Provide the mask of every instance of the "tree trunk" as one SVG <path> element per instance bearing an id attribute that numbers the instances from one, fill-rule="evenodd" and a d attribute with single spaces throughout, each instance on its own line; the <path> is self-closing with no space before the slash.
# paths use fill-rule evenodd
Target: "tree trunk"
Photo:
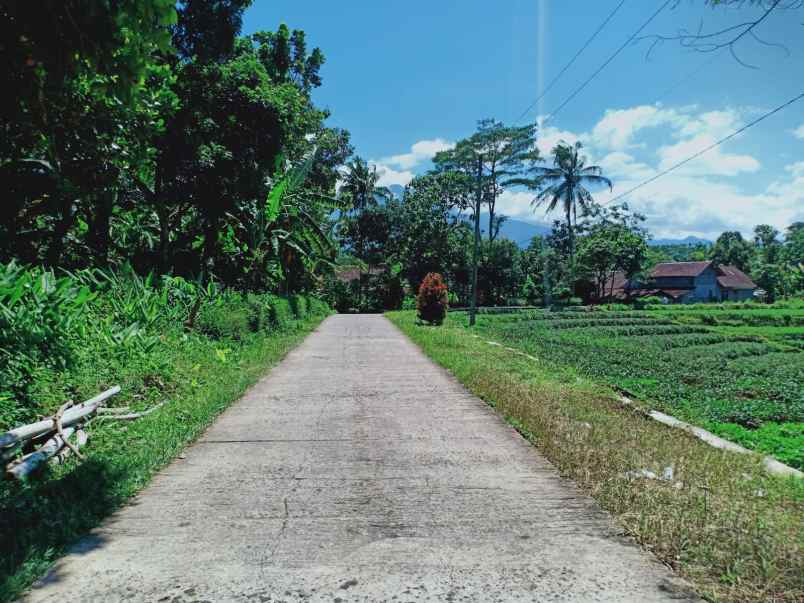
<path id="1" fill-rule="evenodd" d="M 496 199 L 496 164 L 493 162 L 491 170 L 491 192 L 488 203 L 489 207 L 489 230 L 488 237 L 490 242 L 494 240 L 495 236 L 494 227 L 494 222 Z"/>
<path id="2" fill-rule="evenodd" d="M 169 214 L 165 205 L 160 200 L 157 209 L 157 214 L 159 225 L 159 247 L 158 251 L 159 257 L 158 271 L 160 275 L 165 274 L 168 267 L 168 248 L 170 227 L 169 220 Z"/>
<path id="3" fill-rule="evenodd" d="M 47 264 L 52 267 L 57 267 L 61 262 L 66 235 L 73 226 L 75 219 L 75 213 L 73 201 L 65 199 L 61 204 L 61 215 L 54 229 L 47 255 Z"/>
<path id="4" fill-rule="evenodd" d="M 566 217 L 568 229 L 569 248 L 570 262 L 571 266 L 574 262 L 574 229 L 571 217 L 571 209 L 569 205 L 566 208 Z"/>
<path id="5" fill-rule="evenodd" d="M 474 325 L 476 321 L 477 303 L 477 290 L 478 262 L 480 238 L 480 212 L 482 197 L 482 156 L 478 157 L 477 172 L 477 191 L 474 215 L 474 242 L 473 255 L 472 278 L 472 287 L 470 304 L 470 326 Z"/>
<path id="6" fill-rule="evenodd" d="M 206 285 L 209 280 L 209 266 L 213 259 L 216 247 L 217 231 L 217 223 L 218 221 L 216 217 L 208 217 L 205 222 L 204 233 L 204 242 L 202 254 L 201 277 L 202 284 Z"/>
<path id="7" fill-rule="evenodd" d="M 118 192 L 115 189 L 103 191 L 100 195 L 99 200 L 95 207 L 94 215 L 90 217 L 92 226 L 90 234 L 90 239 L 98 264 L 104 267 L 108 266 L 108 258 L 110 239 L 110 224 L 112 215 Z"/>

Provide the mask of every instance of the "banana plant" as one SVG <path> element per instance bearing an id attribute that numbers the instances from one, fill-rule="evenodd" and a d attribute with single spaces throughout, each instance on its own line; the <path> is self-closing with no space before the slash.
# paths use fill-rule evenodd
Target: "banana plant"
<path id="1" fill-rule="evenodd" d="M 237 219 L 244 233 L 246 251 L 250 256 L 252 284 L 256 286 L 271 270 L 271 265 L 274 261 L 280 272 L 279 277 L 285 281 L 287 289 L 290 275 L 294 268 L 300 266 L 306 273 L 314 273 L 320 265 L 333 263 L 336 247 L 312 213 L 311 209 L 335 209 L 339 201 L 305 187 L 305 182 L 314 163 L 316 154 L 314 149 L 298 165 L 286 167 L 284 157 L 278 157 L 272 185 L 263 205 L 256 213 L 256 218 L 251 220 Z"/>

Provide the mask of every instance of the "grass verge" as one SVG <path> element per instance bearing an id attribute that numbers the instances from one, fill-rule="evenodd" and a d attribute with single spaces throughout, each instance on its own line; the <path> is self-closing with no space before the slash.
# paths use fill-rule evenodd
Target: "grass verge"
<path id="1" fill-rule="evenodd" d="M 154 474 L 178 455 L 182 449 L 202 434 L 215 418 L 320 323 L 322 316 L 295 321 L 282 330 L 251 334 L 240 341 L 215 341 L 177 331 L 166 334 L 162 344 L 161 375 L 143 374 L 142 367 L 133 366 L 121 373 L 107 374 L 101 359 L 93 370 L 81 371 L 85 381 L 81 389 L 96 391 L 115 382 L 123 384 L 123 394 L 113 403 L 117 405 L 142 403 L 142 388 L 142 379 L 170 379 L 166 404 L 154 413 L 132 423 L 90 428 L 91 438 L 84 461 L 58 466 L 29 484 L 0 483 L 0 601 L 11 601 L 39 578 L 69 545 L 92 528 L 146 485 Z M 157 389 L 166 391 L 163 382 Z"/>
<path id="2" fill-rule="evenodd" d="M 417 326 L 414 312 L 394 312 L 386 315 L 436 362 L 449 370 L 471 391 L 494 407 L 553 463 L 562 474 L 572 479 L 611 513 L 638 542 L 687 579 L 707 601 L 739 603 L 788 603 L 804 601 L 804 484 L 800 479 L 770 477 L 762 468 L 758 458 L 715 450 L 686 433 L 663 426 L 622 407 L 609 388 L 582 378 L 575 371 L 553 369 L 472 336 L 461 316 L 449 318 L 441 328 Z M 655 479 L 636 477 L 645 470 L 659 477 Z"/>

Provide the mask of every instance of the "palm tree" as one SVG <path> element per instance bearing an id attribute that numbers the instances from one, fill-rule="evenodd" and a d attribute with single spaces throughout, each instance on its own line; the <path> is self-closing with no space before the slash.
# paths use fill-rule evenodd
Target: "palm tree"
<path id="1" fill-rule="evenodd" d="M 340 190 L 350 198 L 352 209 L 359 211 L 377 203 L 377 199 L 388 199 L 393 195 L 387 187 L 378 186 L 379 177 L 376 166 L 369 167 L 368 162 L 358 157 L 347 164 L 343 182 Z"/>
<path id="2" fill-rule="evenodd" d="M 379 186 L 379 177 L 376 166 L 369 167 L 368 163 L 359 156 L 347 164 L 342 185 L 339 192 L 348 199 L 354 212 L 360 212 L 378 205 L 378 199 L 389 200 L 393 197 L 393 193 L 387 187 Z M 359 224 L 357 224 L 356 235 L 356 251 L 359 261 L 359 278 L 358 303 L 362 303 L 363 293 L 362 264 L 364 260 L 365 240 Z"/>
<path id="3" fill-rule="evenodd" d="M 547 205 L 546 212 L 551 212 L 561 205 L 565 214 L 570 238 L 570 258 L 572 262 L 574 251 L 574 230 L 577 226 L 577 208 L 580 204 L 582 211 L 588 211 L 594 204 L 592 194 L 586 187 L 590 185 L 607 185 L 611 191 L 612 182 L 602 175 L 602 169 L 598 166 L 586 166 L 586 157 L 578 154 L 582 147 L 581 141 L 571 146 L 562 140 L 552 151 L 553 159 L 553 166 L 534 166 L 529 170 L 535 177 L 526 183 L 528 187 L 539 192 L 532 202 L 533 206 Z"/>

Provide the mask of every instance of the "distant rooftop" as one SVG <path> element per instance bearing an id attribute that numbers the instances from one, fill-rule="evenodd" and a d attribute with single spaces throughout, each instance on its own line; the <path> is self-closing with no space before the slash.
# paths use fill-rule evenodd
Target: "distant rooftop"
<path id="1" fill-rule="evenodd" d="M 660 263 L 655 266 L 650 275 L 652 278 L 669 277 L 694 277 L 699 275 L 711 265 L 712 261 L 694 261 L 692 262 L 672 262 Z"/>

